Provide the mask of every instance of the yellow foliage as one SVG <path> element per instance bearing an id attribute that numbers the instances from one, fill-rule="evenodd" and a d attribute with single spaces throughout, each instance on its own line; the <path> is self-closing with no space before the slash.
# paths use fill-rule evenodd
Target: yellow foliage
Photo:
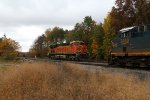
<path id="1" fill-rule="evenodd" d="M 107 16 L 107 17 L 104 21 L 103 28 L 105 33 L 108 33 L 111 27 L 111 17 L 110 12 Z"/>
<path id="2" fill-rule="evenodd" d="M 92 46 L 92 52 L 94 56 L 97 54 L 98 44 L 96 40 L 97 39 L 93 39 Z"/>
<path id="3" fill-rule="evenodd" d="M 20 47 L 19 43 L 9 38 L 8 40 L 6 37 L 2 37 L 4 38 L 1 38 L 0 43 L 0 56 L 4 57 L 5 58 L 12 58 L 18 55 L 18 51 Z"/>

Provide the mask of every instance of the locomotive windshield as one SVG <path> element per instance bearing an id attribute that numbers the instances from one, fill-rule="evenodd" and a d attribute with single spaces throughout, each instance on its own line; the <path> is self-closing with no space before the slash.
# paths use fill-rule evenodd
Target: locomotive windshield
<path id="1" fill-rule="evenodd" d="M 145 31 L 145 27 L 143 26 L 132 26 L 134 27 L 125 28 L 119 31 L 120 35 L 120 38 L 132 38 L 136 37 L 143 36 L 143 32 Z"/>

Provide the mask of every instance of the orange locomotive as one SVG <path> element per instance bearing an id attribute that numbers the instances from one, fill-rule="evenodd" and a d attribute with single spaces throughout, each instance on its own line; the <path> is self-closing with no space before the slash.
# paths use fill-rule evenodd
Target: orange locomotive
<path id="1" fill-rule="evenodd" d="M 53 59 L 57 59 L 61 58 L 69 60 L 80 60 L 82 58 L 87 58 L 88 56 L 88 52 L 87 47 L 84 42 L 80 41 L 73 41 L 71 42 L 70 43 L 70 44 L 53 45 L 50 45 L 50 49 L 49 54 L 48 53 L 49 58 Z"/>

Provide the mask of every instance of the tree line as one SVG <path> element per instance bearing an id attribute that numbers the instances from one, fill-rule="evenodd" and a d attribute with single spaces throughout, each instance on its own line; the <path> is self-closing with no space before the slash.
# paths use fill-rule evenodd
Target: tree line
<path id="1" fill-rule="evenodd" d="M 58 43 L 63 43 L 61 42 L 66 41 L 68 42 L 78 40 L 83 41 L 87 44 L 91 60 L 92 59 L 98 60 L 103 59 L 107 59 L 109 54 L 109 52 L 111 49 L 111 41 L 115 36 L 120 29 L 125 27 L 129 27 L 131 26 L 149 24 L 150 22 L 150 2 L 147 1 L 149 0 L 116 0 L 115 2 L 115 6 L 113 6 L 111 11 L 108 14 L 103 23 L 98 23 L 94 20 L 93 20 L 91 16 L 86 16 L 83 20 L 82 22 L 78 23 L 77 22 L 72 30 L 63 30 L 62 28 L 56 27 L 52 29 L 47 29 L 44 34 L 43 34 L 37 38 L 30 49 L 30 55 L 32 56 L 36 55 L 40 57 L 46 56 L 46 55 L 48 51 L 49 44 Z"/>

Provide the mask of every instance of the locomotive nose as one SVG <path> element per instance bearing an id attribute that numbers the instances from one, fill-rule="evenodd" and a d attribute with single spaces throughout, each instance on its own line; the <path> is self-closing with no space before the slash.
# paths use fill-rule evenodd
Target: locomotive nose
<path id="1" fill-rule="evenodd" d="M 82 51 L 82 46 L 78 46 L 77 48 L 77 52 L 81 53 Z"/>
<path id="2" fill-rule="evenodd" d="M 87 53 L 87 49 L 86 46 L 82 45 L 78 47 L 77 50 L 78 52 L 83 53 Z"/>

